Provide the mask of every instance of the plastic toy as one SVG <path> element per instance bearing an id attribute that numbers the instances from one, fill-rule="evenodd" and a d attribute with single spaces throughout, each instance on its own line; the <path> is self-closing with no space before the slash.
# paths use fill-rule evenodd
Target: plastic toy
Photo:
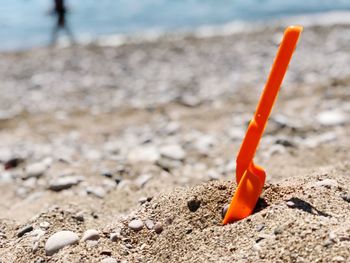
<path id="1" fill-rule="evenodd" d="M 253 159 L 257 148 L 263 133 L 269 116 L 286 72 L 293 53 L 296 47 L 298 40 L 303 28 L 300 26 L 290 26 L 285 31 L 283 39 L 281 43 L 274 62 L 264 89 L 259 101 L 254 117 L 250 122 L 244 139 L 241 145 L 236 161 L 236 176 L 237 188 L 225 217 L 224 216 L 223 224 L 231 223 L 242 219 L 252 214 L 263 188 L 265 182 L 266 174 L 263 168 L 254 164 Z"/>

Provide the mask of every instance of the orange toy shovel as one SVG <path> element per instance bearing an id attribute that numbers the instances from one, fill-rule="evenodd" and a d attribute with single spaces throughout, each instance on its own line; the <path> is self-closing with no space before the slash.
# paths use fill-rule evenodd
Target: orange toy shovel
<path id="1" fill-rule="evenodd" d="M 225 224 L 240 220 L 252 214 L 264 186 L 266 175 L 262 167 L 255 165 L 253 161 L 254 156 L 267 122 L 269 116 L 276 98 L 293 53 L 302 30 L 302 26 L 291 26 L 286 29 L 265 87 L 260 99 L 254 116 L 249 125 L 236 160 L 236 180 L 238 185 L 222 224 Z"/>

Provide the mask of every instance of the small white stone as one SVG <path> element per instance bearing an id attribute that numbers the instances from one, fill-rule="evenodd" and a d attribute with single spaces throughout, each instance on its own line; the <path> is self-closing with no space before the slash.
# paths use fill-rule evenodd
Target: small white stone
<path id="1" fill-rule="evenodd" d="M 331 131 L 332 132 L 327 132 L 322 134 L 316 135 L 318 136 L 313 136 L 302 141 L 303 144 L 309 148 L 314 148 L 321 144 L 322 143 L 328 143 L 336 140 L 337 138 L 337 137 L 336 133 Z"/>
<path id="2" fill-rule="evenodd" d="M 345 258 L 341 256 L 336 256 L 332 258 L 332 261 L 335 262 L 345 262 Z"/>
<path id="3" fill-rule="evenodd" d="M 13 179 L 13 175 L 9 172 L 5 172 L 7 171 L 0 173 L 0 182 L 7 183 L 12 181 Z"/>
<path id="4" fill-rule="evenodd" d="M 130 151 L 127 158 L 129 162 L 135 163 L 140 162 L 148 162 L 153 163 L 160 159 L 160 155 L 158 151 L 155 147 L 151 146 L 143 146 L 141 147 L 137 147 Z"/>
<path id="5" fill-rule="evenodd" d="M 295 207 L 295 203 L 291 201 L 287 201 L 286 204 L 287 206 L 291 208 Z"/>
<path id="6" fill-rule="evenodd" d="M 147 174 L 143 174 L 139 176 L 138 176 L 136 180 L 135 179 L 135 184 L 140 188 L 141 188 L 152 178 L 151 175 Z"/>
<path id="7" fill-rule="evenodd" d="M 33 236 L 33 240 L 38 241 L 44 236 L 46 232 L 41 229 L 35 229 L 35 230 L 31 232 L 31 236 Z"/>
<path id="8" fill-rule="evenodd" d="M 170 122 L 166 127 L 165 129 L 167 133 L 167 134 L 172 135 L 170 134 L 175 134 L 180 128 L 181 127 L 179 123 L 177 122 Z"/>
<path id="9" fill-rule="evenodd" d="M 325 179 L 321 181 L 315 183 L 314 185 L 320 187 L 322 186 L 328 188 L 334 187 L 338 187 L 338 182 L 336 180 L 332 179 Z"/>
<path id="10" fill-rule="evenodd" d="M 128 224 L 129 228 L 135 231 L 139 231 L 143 228 L 144 224 L 142 220 L 136 219 L 134 220 L 133 220 Z"/>
<path id="11" fill-rule="evenodd" d="M 190 107 L 194 107 L 199 106 L 201 102 L 198 97 L 190 95 L 183 95 L 181 98 L 180 102 L 185 106 Z"/>
<path id="12" fill-rule="evenodd" d="M 219 180 L 220 178 L 220 174 L 213 169 L 212 169 L 208 171 L 208 176 L 210 180 Z"/>
<path id="13" fill-rule="evenodd" d="M 102 199 L 103 198 L 104 198 L 107 193 L 105 189 L 104 188 L 100 186 L 95 186 L 97 187 L 87 187 L 86 192 L 91 195 L 93 195 L 97 197 Z"/>
<path id="14" fill-rule="evenodd" d="M 148 218 L 145 222 L 145 224 L 147 228 L 147 229 L 152 230 L 154 227 L 155 226 L 153 221 L 149 219 Z"/>
<path id="15" fill-rule="evenodd" d="M 119 230 L 118 232 L 114 232 L 110 234 L 110 240 L 113 242 L 115 242 L 122 239 L 120 232 Z"/>
<path id="16" fill-rule="evenodd" d="M 44 229 L 48 229 L 50 227 L 50 223 L 46 221 L 42 222 L 39 224 L 40 227 Z"/>
<path id="17" fill-rule="evenodd" d="M 160 154 L 164 157 L 175 160 L 182 160 L 186 157 L 186 153 L 181 146 L 176 144 L 171 144 L 173 145 L 166 145 L 161 147 L 159 151 L 160 151 Z"/>
<path id="18" fill-rule="evenodd" d="M 81 241 L 94 240 L 98 240 L 100 237 L 99 232 L 97 230 L 93 229 L 90 229 L 85 231 L 81 240 Z"/>
<path id="19" fill-rule="evenodd" d="M 35 252 L 38 250 L 39 246 L 39 242 L 38 241 L 34 241 L 32 247 L 32 251 Z"/>
<path id="20" fill-rule="evenodd" d="M 336 242 L 337 236 L 338 235 L 334 232 L 330 232 L 329 235 L 329 239 L 333 241 L 334 242 Z"/>
<path id="21" fill-rule="evenodd" d="M 44 174 L 48 167 L 47 166 L 45 163 L 39 162 L 40 163 L 36 163 L 28 165 L 25 169 L 25 176 L 26 178 L 37 177 L 35 178 L 42 176 Z"/>
<path id="22" fill-rule="evenodd" d="M 210 135 L 199 135 L 199 136 L 196 140 L 194 147 L 200 154 L 205 155 L 210 155 L 210 153 L 212 149 L 216 143 L 216 138 Z"/>
<path id="23" fill-rule="evenodd" d="M 76 244 L 79 242 L 79 238 L 77 234 L 71 231 L 59 231 L 49 237 L 45 244 L 45 249 L 46 255 L 50 256 L 54 254 L 64 247 L 70 245 Z"/>
<path id="24" fill-rule="evenodd" d="M 67 189 L 71 187 L 80 183 L 83 179 L 82 177 L 76 176 L 66 176 L 64 177 L 59 178 L 52 180 L 49 184 L 49 189 L 55 191 L 59 191 Z"/>
<path id="25" fill-rule="evenodd" d="M 109 257 L 104 259 L 100 262 L 103 263 L 117 263 L 117 260 L 111 257 Z"/>
<path id="26" fill-rule="evenodd" d="M 261 244 L 254 244 L 252 248 L 254 249 L 252 250 L 258 251 L 258 252 L 262 250 L 261 246 L 259 245 Z"/>
<path id="27" fill-rule="evenodd" d="M 329 111 L 324 111 L 318 114 L 317 116 L 317 120 L 321 125 L 328 126 L 332 126 L 344 124 L 347 120 L 347 118 L 343 111 L 335 110 L 327 110 Z"/>

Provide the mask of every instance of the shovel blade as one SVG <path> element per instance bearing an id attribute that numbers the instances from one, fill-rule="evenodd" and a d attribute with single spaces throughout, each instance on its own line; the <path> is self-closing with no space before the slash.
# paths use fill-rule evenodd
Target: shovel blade
<path id="1" fill-rule="evenodd" d="M 265 180 L 265 172 L 259 167 L 254 167 L 255 175 L 251 169 L 246 170 L 239 183 L 228 210 L 223 221 L 223 225 L 230 223 L 243 219 L 251 215 L 262 192 Z"/>

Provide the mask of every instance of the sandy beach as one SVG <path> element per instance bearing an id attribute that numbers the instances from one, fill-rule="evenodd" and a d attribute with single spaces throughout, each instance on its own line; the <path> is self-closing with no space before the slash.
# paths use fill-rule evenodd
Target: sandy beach
<path id="1" fill-rule="evenodd" d="M 0 262 L 104 262 L 350 262 L 350 185 L 349 181 L 350 113 L 350 50 L 349 46 L 350 24 L 317 25 L 305 27 L 255 159 L 267 171 L 267 183 L 254 214 L 234 224 L 221 226 L 223 209 L 230 201 L 235 188 L 235 158 L 249 121 L 252 116 L 283 33 L 283 28 L 271 25 L 256 29 L 216 36 L 167 35 L 151 41 L 133 41 L 113 47 L 94 44 L 61 48 L 44 48 L 21 52 L 0 54 L 0 192 Z M 194 200 L 197 207 L 189 209 Z"/>

